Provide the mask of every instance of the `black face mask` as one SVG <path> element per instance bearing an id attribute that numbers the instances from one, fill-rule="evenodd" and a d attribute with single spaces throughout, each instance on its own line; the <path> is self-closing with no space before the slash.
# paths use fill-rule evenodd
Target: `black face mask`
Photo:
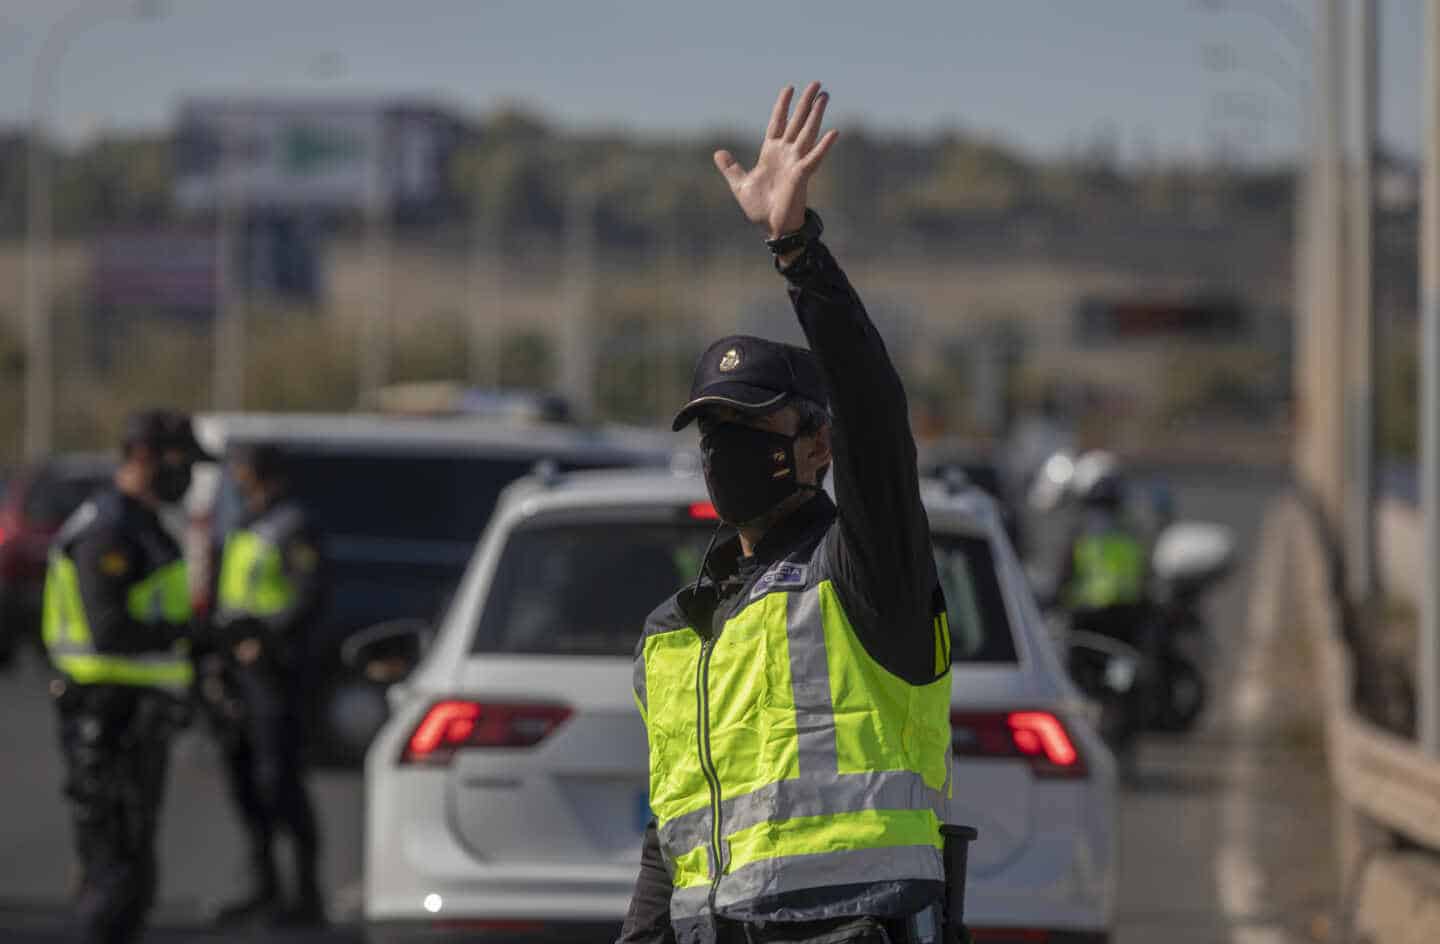
<path id="1" fill-rule="evenodd" d="M 192 479 L 192 469 L 189 463 L 175 464 L 166 462 L 159 465 L 153 483 L 153 491 L 157 499 L 166 504 L 173 504 L 179 502 L 189 489 Z"/>
<path id="2" fill-rule="evenodd" d="M 700 439 L 704 474 L 709 494 L 718 514 L 727 524 L 740 525 L 757 519 L 799 490 L 818 490 L 817 486 L 798 484 L 794 450 L 797 437 L 736 424 L 723 423 L 715 426 Z"/>

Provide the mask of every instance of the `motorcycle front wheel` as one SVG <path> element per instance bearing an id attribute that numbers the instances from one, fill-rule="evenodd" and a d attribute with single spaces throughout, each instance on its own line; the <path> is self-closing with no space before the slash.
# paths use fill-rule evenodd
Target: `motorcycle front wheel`
<path id="1" fill-rule="evenodd" d="M 1194 662 L 1182 654 L 1172 653 L 1166 658 L 1162 679 L 1164 688 L 1155 722 L 1156 729 L 1168 733 L 1185 733 L 1193 730 L 1203 714 L 1208 698 L 1208 687 L 1202 674 Z"/>

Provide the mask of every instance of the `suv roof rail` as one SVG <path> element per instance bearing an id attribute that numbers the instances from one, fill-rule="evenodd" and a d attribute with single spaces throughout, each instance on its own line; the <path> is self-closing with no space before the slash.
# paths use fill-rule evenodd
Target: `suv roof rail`
<path id="1" fill-rule="evenodd" d="M 541 486 L 548 489 L 556 487 L 564 480 L 565 476 L 554 459 L 545 458 L 536 462 L 531 473 Z"/>
<path id="2" fill-rule="evenodd" d="M 945 487 L 948 494 L 953 496 L 961 494 L 971 488 L 973 483 L 963 468 L 957 463 L 951 463 L 944 466 L 939 476 Z"/>

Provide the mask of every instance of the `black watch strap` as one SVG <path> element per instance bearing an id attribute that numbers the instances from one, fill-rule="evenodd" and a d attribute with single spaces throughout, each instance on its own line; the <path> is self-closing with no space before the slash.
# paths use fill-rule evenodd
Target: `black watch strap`
<path id="1" fill-rule="evenodd" d="M 807 207 L 804 216 L 804 221 L 800 229 L 782 235 L 773 239 L 767 239 L 765 243 L 770 252 L 777 257 L 805 247 L 823 233 L 823 224 L 818 213 Z"/>

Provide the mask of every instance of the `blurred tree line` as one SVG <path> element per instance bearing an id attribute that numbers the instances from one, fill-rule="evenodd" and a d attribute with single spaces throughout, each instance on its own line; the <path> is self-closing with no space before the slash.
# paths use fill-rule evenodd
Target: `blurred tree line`
<path id="1" fill-rule="evenodd" d="M 964 238 L 993 241 L 996 223 L 1060 222 L 1060 230 L 1085 233 L 1095 220 L 1143 220 L 1186 227 L 1257 218 L 1289 219 L 1292 194 L 1291 168 L 1121 162 L 1114 141 L 1102 138 L 1069 155 L 1040 159 L 983 135 L 955 129 L 910 135 L 858 126 L 842 127 L 843 146 L 832 152 L 813 196 L 851 252 L 887 252 L 929 247 L 965 247 Z M 547 266 L 550 254 L 563 251 L 567 221 L 579 205 L 593 212 L 603 254 L 673 252 L 690 256 L 753 247 L 754 235 L 742 226 L 715 223 L 737 219 L 733 201 L 710 161 L 715 149 L 727 146 L 748 164 L 757 143 L 752 128 L 676 137 L 563 128 L 524 108 L 505 106 L 472 123 L 445 167 L 449 198 L 437 209 L 399 220 L 401 238 L 459 248 L 477 236 L 476 220 L 514 258 Z M 87 354 L 95 331 L 80 297 L 60 297 L 60 349 L 72 362 L 62 365 L 59 440 L 69 447 L 108 442 L 126 409 L 151 399 L 199 408 L 209 405 L 212 349 L 207 324 L 139 323 L 117 338 L 121 354 L 102 364 Z M 172 200 L 176 153 L 169 131 L 109 132 L 52 153 L 56 236 L 78 240 L 112 228 L 164 225 L 180 215 Z M 597 411 L 607 418 L 646 421 L 657 415 L 659 402 L 687 382 L 700 339 L 681 334 L 659 355 L 645 346 L 658 305 L 683 325 L 690 298 L 607 282 L 595 300 L 603 357 L 596 381 Z M 333 322 L 256 308 L 249 329 L 246 407 L 254 409 L 351 409 L 358 396 L 354 338 Z M 422 336 L 396 338 L 392 374 L 397 381 L 453 378 L 466 375 L 466 343 L 457 322 L 453 329 L 439 322 Z M 554 340 L 538 330 L 523 330 L 499 339 L 506 386 L 545 388 L 557 379 Z M 24 234 L 27 139 L 23 132 L 0 133 L 0 240 L 18 240 Z M 0 337 L 0 455 L 14 453 L 22 368 L 16 337 Z M 953 405 L 964 397 L 952 372 L 915 378 L 918 402 Z M 1194 401 L 1233 392 L 1228 376 L 1193 378 L 1171 412 L 1194 412 Z M 360 235 L 359 214 L 327 221 L 341 235 Z"/>
<path id="2" fill-rule="evenodd" d="M 835 150 L 817 184 L 816 203 L 842 210 L 849 226 L 884 246 L 904 237 L 935 238 L 975 214 L 1092 214 L 1113 209 L 1188 218 L 1224 212 L 1276 213 L 1290 205 L 1291 168 L 1233 168 L 1154 162 L 1123 166 L 1114 147 L 1101 142 L 1068 157 L 1040 160 L 984 136 L 953 129 L 922 135 L 885 132 L 853 126 L 842 128 L 844 146 Z M 448 165 L 451 198 L 429 223 L 458 222 L 495 207 L 503 214 L 505 233 L 552 235 L 563 228 L 568 202 L 580 196 L 595 201 L 602 240 L 611 249 L 639 248 L 663 242 L 693 218 L 713 220 L 734 210 L 722 180 L 708 173 L 713 150 L 728 146 L 748 162 L 754 135 L 742 130 L 680 138 L 562 129 L 521 108 L 508 107 L 475 121 Z M 161 222 L 171 217 L 172 143 L 169 131 L 106 133 L 83 145 L 55 153 L 55 215 L 58 234 L 84 234 L 113 225 Z M 14 237 L 23 232 L 26 138 L 20 131 L 0 135 L 0 237 Z"/>

